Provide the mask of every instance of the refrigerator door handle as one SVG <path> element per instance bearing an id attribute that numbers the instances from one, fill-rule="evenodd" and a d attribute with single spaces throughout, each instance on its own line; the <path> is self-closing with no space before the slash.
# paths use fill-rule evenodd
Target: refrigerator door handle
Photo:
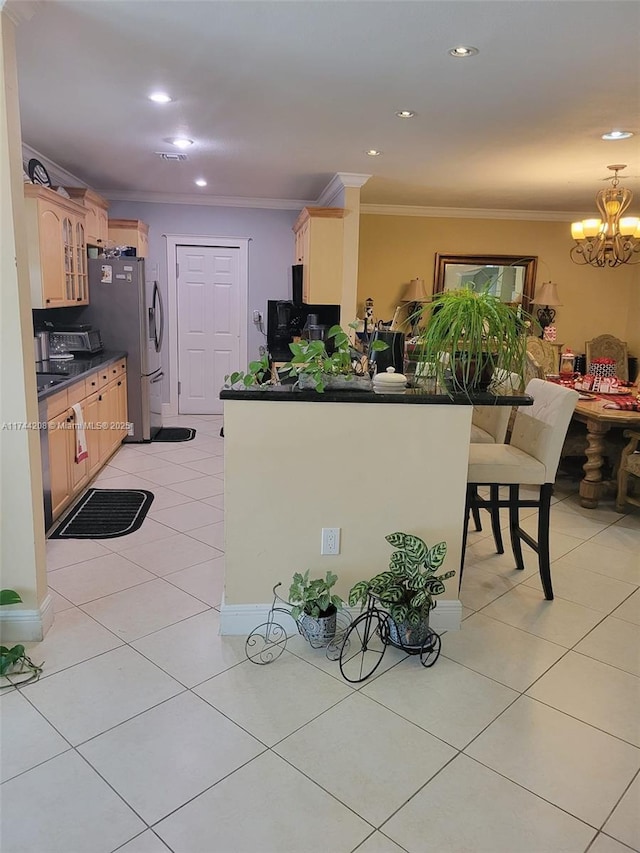
<path id="1" fill-rule="evenodd" d="M 161 372 L 155 376 L 150 380 L 150 384 L 154 384 L 162 380 L 164 374 L 161 370 Z"/>
<path id="2" fill-rule="evenodd" d="M 156 352 L 160 352 L 162 347 L 164 334 L 164 309 L 161 294 L 157 282 L 154 282 L 153 299 L 153 313 L 156 320 L 155 327 L 155 332 L 154 343 Z M 159 316 L 159 323 L 158 320 L 158 314 Z"/>

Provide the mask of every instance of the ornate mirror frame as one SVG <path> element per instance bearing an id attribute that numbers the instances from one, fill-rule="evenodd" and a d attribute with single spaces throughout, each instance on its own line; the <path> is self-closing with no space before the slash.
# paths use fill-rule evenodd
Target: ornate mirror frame
<path id="1" fill-rule="evenodd" d="M 522 305 L 524 310 L 530 312 L 533 304 L 537 265 L 537 256 L 479 255 L 454 255 L 436 253 L 433 294 L 439 293 L 452 287 L 445 285 L 452 266 L 459 265 L 465 267 L 471 266 L 480 267 L 511 267 L 521 271 L 522 287 Z"/>

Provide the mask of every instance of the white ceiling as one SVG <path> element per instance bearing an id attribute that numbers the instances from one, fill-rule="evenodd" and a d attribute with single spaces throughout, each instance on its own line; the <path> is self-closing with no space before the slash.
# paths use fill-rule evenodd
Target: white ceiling
<path id="1" fill-rule="evenodd" d="M 336 172 L 372 174 L 361 193 L 365 204 L 543 211 L 593 212 L 595 195 L 610 163 L 629 163 L 627 185 L 637 190 L 633 213 L 640 214 L 640 4 L 635 0 L 380 0 L 217 1 L 161 0 L 51 0 L 27 4 L 19 0 L 23 19 L 28 8 L 35 13 L 16 27 L 23 142 L 111 198 L 151 198 L 150 193 L 216 201 L 223 197 L 301 202 L 316 200 Z M 185 163 L 162 162 L 153 152 L 174 149 L 162 139 L 180 134 L 195 140 Z M 453 60 L 446 51 L 459 43 L 478 47 L 478 57 Z M 630 141 L 604 142 L 599 136 L 612 128 L 636 131 Z M 146 96 L 161 87 L 176 99 L 163 107 L 150 102 Z M 416 117 L 404 121 L 394 115 L 399 109 L 414 109 Z M 205 190 L 193 185 L 200 175 L 209 181 Z M 384 153 L 370 158 L 363 152 L 374 146 Z"/>

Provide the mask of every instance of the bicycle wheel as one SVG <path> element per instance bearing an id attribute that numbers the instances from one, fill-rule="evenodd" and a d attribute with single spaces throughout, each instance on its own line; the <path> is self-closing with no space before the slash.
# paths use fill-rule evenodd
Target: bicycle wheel
<path id="1" fill-rule="evenodd" d="M 359 616 L 352 622 L 345 635 L 339 659 L 340 670 L 343 677 L 350 683 L 359 683 L 372 675 L 380 664 L 386 650 L 387 625 L 385 616 L 379 611 L 372 608 Z"/>
<path id="2" fill-rule="evenodd" d="M 432 630 L 431 629 L 422 647 L 420 653 L 420 660 L 423 666 L 430 667 L 436 662 L 440 654 L 441 648 L 441 639 L 439 634 Z"/>

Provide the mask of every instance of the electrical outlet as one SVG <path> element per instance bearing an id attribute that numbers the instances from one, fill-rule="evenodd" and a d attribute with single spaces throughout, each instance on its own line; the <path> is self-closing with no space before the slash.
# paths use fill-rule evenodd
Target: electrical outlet
<path id="1" fill-rule="evenodd" d="M 340 553 L 340 528 L 322 528 L 321 549 L 321 555 L 336 555 Z"/>
<path id="2" fill-rule="evenodd" d="M 262 323 L 262 313 L 258 310 L 254 310 L 253 313 L 253 323 L 257 325 L 261 323 Z"/>

